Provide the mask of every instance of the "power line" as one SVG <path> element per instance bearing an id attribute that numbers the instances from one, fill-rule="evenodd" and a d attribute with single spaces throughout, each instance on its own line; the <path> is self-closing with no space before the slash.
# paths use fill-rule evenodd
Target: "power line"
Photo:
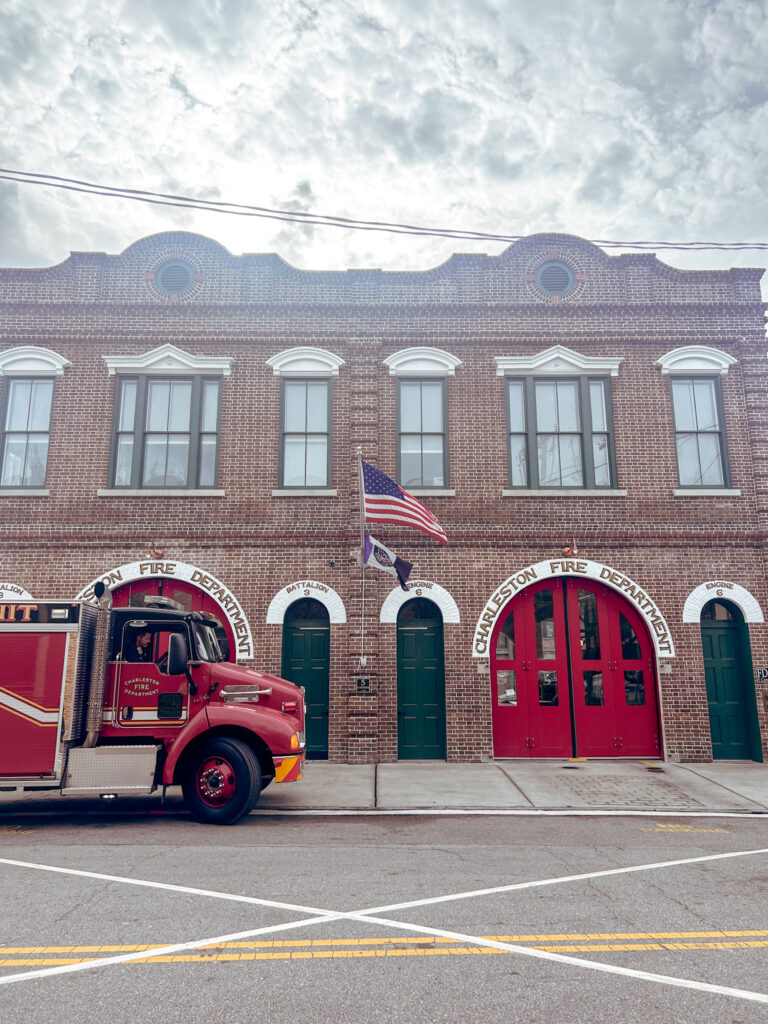
<path id="1" fill-rule="evenodd" d="M 200 199 L 188 196 L 111 186 L 67 177 L 0 168 L 0 179 L 104 197 L 238 216 L 245 216 L 325 227 L 471 240 L 516 242 L 525 236 L 475 231 L 454 228 L 430 227 L 405 223 L 371 220 L 366 220 L 215 200 Z M 625 241 L 602 239 L 590 239 L 593 243 L 606 248 L 653 250 L 702 251 L 706 250 L 733 251 L 745 250 L 768 251 L 768 242 L 660 241 L 641 240 Z"/>

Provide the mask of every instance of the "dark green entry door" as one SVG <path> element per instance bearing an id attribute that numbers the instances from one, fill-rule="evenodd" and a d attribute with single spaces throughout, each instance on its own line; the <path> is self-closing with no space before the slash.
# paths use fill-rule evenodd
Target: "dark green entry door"
<path id="1" fill-rule="evenodd" d="M 743 622 L 737 608 L 729 602 L 712 601 L 703 609 L 701 627 L 704 663 L 713 753 L 714 759 L 752 759 L 746 687 L 751 680 L 751 661 L 746 650 Z"/>
<path id="2" fill-rule="evenodd" d="M 291 605 L 286 614 L 283 627 L 282 676 L 306 689 L 305 700 L 307 705 L 306 724 L 306 751 L 309 758 L 319 759 L 328 758 L 329 678 L 330 631 L 327 611 L 323 605 L 313 600 L 302 600 Z"/>
<path id="3" fill-rule="evenodd" d="M 446 754 L 445 731 L 445 685 L 443 631 L 442 621 L 435 605 L 423 599 L 416 599 L 404 605 L 398 618 L 397 633 L 398 697 L 398 755 L 400 759 L 444 758 Z"/>

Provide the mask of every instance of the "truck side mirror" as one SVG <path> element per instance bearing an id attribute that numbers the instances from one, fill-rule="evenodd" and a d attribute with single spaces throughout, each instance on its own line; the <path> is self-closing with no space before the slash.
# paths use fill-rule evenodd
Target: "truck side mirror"
<path id="1" fill-rule="evenodd" d="M 188 650 L 185 636 L 181 633 L 170 633 L 169 639 L 167 673 L 172 675 L 176 675 L 185 673 L 187 669 L 188 657 Z"/>

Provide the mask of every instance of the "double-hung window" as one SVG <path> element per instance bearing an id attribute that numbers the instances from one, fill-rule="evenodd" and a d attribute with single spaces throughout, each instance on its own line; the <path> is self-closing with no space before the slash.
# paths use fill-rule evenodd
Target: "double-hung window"
<path id="1" fill-rule="evenodd" d="M 398 383 L 398 479 L 403 487 L 414 487 L 435 488 L 448 486 L 447 428 L 446 417 L 446 380 L 418 380 L 400 379 Z"/>
<path id="2" fill-rule="evenodd" d="M 218 377 L 168 377 L 139 374 L 118 377 L 116 398 L 111 483 L 115 488 L 214 488 L 217 480 L 219 437 L 220 381 Z"/>
<path id="3" fill-rule="evenodd" d="M 609 378 L 585 376 L 562 377 L 510 377 L 506 379 L 508 434 L 509 485 L 513 488 L 577 488 L 592 489 L 616 487 Z"/>
<path id="4" fill-rule="evenodd" d="M 8 379 L 2 410 L 2 447 L 0 451 L 0 487 L 42 487 L 45 483 L 48 455 L 54 380 L 50 378 L 25 378 L 17 377 Z"/>
<path id="5" fill-rule="evenodd" d="M 683 487 L 727 487 L 727 464 L 724 433 L 722 427 L 722 407 L 719 377 L 685 377 L 673 376 L 671 380 L 671 386 L 679 485 Z"/>
<path id="6" fill-rule="evenodd" d="M 331 379 L 289 379 L 282 379 L 281 423 L 281 486 L 287 488 L 325 488 L 329 486 L 331 467 Z"/>

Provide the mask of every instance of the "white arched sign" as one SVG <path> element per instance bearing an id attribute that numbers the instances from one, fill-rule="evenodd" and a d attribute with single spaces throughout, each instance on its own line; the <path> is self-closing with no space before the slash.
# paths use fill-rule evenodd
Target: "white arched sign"
<path id="1" fill-rule="evenodd" d="M 331 587 L 319 581 L 313 580 L 299 580 L 290 584 L 277 593 L 269 605 L 266 620 L 267 624 L 282 624 L 288 607 L 296 601 L 306 598 L 312 598 L 323 604 L 328 609 L 330 623 L 346 623 L 346 614 L 344 604 L 338 593 Z"/>
<path id="2" fill-rule="evenodd" d="M 475 627 L 472 648 L 473 657 L 488 658 L 491 635 L 501 613 L 512 597 L 534 583 L 548 578 L 564 576 L 583 577 L 595 580 L 615 590 L 627 599 L 642 616 L 648 627 L 658 656 L 667 658 L 676 656 L 669 626 L 651 598 L 629 577 L 607 565 L 586 560 L 558 559 L 549 561 L 542 561 L 518 570 L 506 579 L 488 601 Z"/>
<path id="3" fill-rule="evenodd" d="M 77 594 L 77 600 L 94 601 L 93 586 L 100 581 L 111 589 L 140 579 L 167 578 L 180 580 L 190 583 L 209 594 L 219 605 L 234 634 L 238 661 L 253 659 L 253 641 L 250 626 L 240 603 L 228 588 L 215 577 L 193 565 L 171 560 L 161 561 L 146 560 L 122 565 L 96 577 Z"/>
<path id="4" fill-rule="evenodd" d="M 723 580 L 715 580 L 703 583 L 694 589 L 688 596 L 685 602 L 683 612 L 683 623 L 699 623 L 702 611 L 705 604 L 714 599 L 721 598 L 732 602 L 740 608 L 744 616 L 746 622 L 761 623 L 765 620 L 761 608 L 755 597 L 745 588 L 735 583 Z"/>
<path id="5" fill-rule="evenodd" d="M 407 591 L 403 591 L 400 587 L 393 589 L 383 602 L 379 619 L 383 623 L 395 623 L 400 609 L 405 602 L 421 596 L 431 601 L 439 608 L 444 623 L 451 623 L 455 624 L 460 622 L 459 609 L 454 599 L 448 591 L 440 585 L 428 580 L 413 580 L 406 584 Z"/>

